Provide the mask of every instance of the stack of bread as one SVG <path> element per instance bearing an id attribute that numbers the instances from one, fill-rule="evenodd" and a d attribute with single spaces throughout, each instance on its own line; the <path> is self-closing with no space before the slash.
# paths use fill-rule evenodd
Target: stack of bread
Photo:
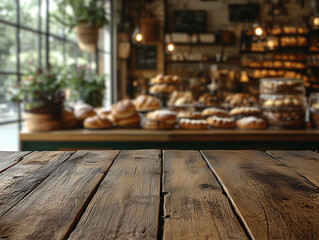
<path id="1" fill-rule="evenodd" d="M 162 129 L 174 129 L 176 121 L 176 113 L 172 111 L 168 110 L 156 110 L 148 113 L 143 121 L 142 125 L 144 129 L 153 129 L 157 130 Z"/>
<path id="2" fill-rule="evenodd" d="M 170 93 L 177 90 L 178 88 L 177 89 L 178 83 L 179 85 L 181 81 L 180 78 L 176 75 L 167 75 L 159 74 L 154 77 L 150 79 L 150 85 L 149 92 L 152 94 L 166 93 Z"/>
<path id="3" fill-rule="evenodd" d="M 208 127 L 207 121 L 206 120 L 202 114 L 201 112 L 181 111 L 183 112 L 179 112 L 177 116 L 178 118 L 178 124 L 180 128 L 185 129 L 199 129 L 197 130 L 203 129 L 207 129 Z"/>
<path id="4" fill-rule="evenodd" d="M 214 128 L 233 128 L 235 127 L 235 123 L 234 119 L 230 117 L 230 115 L 226 110 L 213 107 L 212 108 L 208 108 L 204 110 L 203 109 L 202 115 L 206 117 L 208 125 Z"/>
<path id="5" fill-rule="evenodd" d="M 137 111 L 136 110 L 135 106 L 132 101 L 128 99 L 124 99 L 112 106 L 111 111 L 110 117 L 112 120 L 114 125 L 118 127 L 126 127 L 124 128 L 131 127 L 139 127 L 140 125 L 140 117 Z"/>

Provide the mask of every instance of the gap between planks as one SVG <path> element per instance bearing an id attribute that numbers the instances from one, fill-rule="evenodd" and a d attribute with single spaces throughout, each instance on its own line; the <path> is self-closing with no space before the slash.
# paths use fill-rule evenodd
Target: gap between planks
<path id="1" fill-rule="evenodd" d="M 219 185 L 221 186 L 222 192 L 224 194 L 228 201 L 234 214 L 238 220 L 241 226 L 245 232 L 247 236 L 250 240 L 254 239 L 252 234 L 248 227 L 248 226 L 244 220 L 244 219 L 240 212 L 233 201 L 230 197 L 229 194 L 225 188 L 224 184 L 223 184 L 221 179 L 220 179 L 210 163 L 203 152 L 203 150 L 201 150 L 199 151 L 204 161 L 206 162 L 207 166 L 213 174 Z"/>

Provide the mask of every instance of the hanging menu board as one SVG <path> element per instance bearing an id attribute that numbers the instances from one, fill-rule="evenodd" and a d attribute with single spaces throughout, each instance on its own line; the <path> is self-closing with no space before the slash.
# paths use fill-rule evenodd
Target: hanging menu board
<path id="1" fill-rule="evenodd" d="M 175 12 L 174 10 L 175 22 L 175 32 L 192 33 L 202 33 L 206 32 L 206 24 L 207 20 L 206 17 L 206 13 L 205 11 L 201 11 L 181 10 L 176 10 Z"/>
<path id="2" fill-rule="evenodd" d="M 156 70 L 157 68 L 157 46 L 155 45 L 142 45 L 136 47 L 136 69 L 141 70 Z"/>
<path id="3" fill-rule="evenodd" d="M 259 4 L 229 4 L 229 20 L 232 22 L 258 22 L 259 16 Z"/>

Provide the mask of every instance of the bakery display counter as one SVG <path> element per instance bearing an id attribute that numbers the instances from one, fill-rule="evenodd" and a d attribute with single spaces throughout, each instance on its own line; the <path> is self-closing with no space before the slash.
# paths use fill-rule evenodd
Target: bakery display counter
<path id="1" fill-rule="evenodd" d="M 286 129 L 253 129 L 249 130 L 239 129 L 218 129 L 196 130 L 177 129 L 171 130 L 122 129 L 93 130 L 79 129 L 74 129 L 70 130 L 61 130 L 49 132 L 20 132 L 20 150 L 66 150 L 89 149 L 146 149 L 150 148 L 173 149 L 271 149 L 304 149 L 317 150 L 319 141 L 319 129 L 300 129 L 296 130 Z"/>

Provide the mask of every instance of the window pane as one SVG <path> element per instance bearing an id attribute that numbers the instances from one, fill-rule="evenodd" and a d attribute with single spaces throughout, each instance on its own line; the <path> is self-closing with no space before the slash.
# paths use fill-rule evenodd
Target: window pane
<path id="1" fill-rule="evenodd" d="M 16 71 L 16 31 L 14 27 L 8 26 L 4 24 L 0 24 L 0 70 L 5 71 Z"/>
<path id="2" fill-rule="evenodd" d="M 0 126 L 0 136 L 7 136 L 5 137 L 1 137 L 0 140 L 0 151 L 18 151 L 19 149 L 18 133 L 19 133 L 18 123 L 12 123 L 14 124 L 4 125 Z"/>
<path id="3" fill-rule="evenodd" d="M 21 25 L 24 25 L 38 30 L 39 29 L 38 24 L 39 9 L 38 0 L 20 0 L 20 19 Z"/>
<path id="4" fill-rule="evenodd" d="M 21 72 L 26 72 L 30 69 L 30 65 L 34 65 L 37 66 L 38 64 L 38 53 L 39 39 L 39 35 L 29 31 L 21 30 L 20 35 L 21 52 L 20 52 Z"/>
<path id="5" fill-rule="evenodd" d="M 12 22 L 16 22 L 16 5 L 14 0 L 9 0 L 11 1 L 5 0 L 0 0 L 0 18 L 4 20 Z"/>
<path id="6" fill-rule="evenodd" d="M 49 22 L 50 26 L 50 33 L 55 34 L 61 36 L 63 36 L 65 32 L 64 27 L 61 23 L 54 18 L 54 15 L 58 12 L 57 5 L 57 1 L 55 0 L 49 0 L 50 14 Z"/>
<path id="7" fill-rule="evenodd" d="M 17 120 L 18 116 L 17 108 L 15 104 L 11 102 L 10 101 L 9 91 L 8 89 L 17 83 L 17 77 L 14 75 L 0 75 L 0 123 L 3 122 Z"/>
<path id="8" fill-rule="evenodd" d="M 50 49 L 50 64 L 54 66 L 55 65 L 60 65 L 64 63 L 65 62 L 64 49 L 64 42 L 53 37 L 50 37 L 49 41 Z"/>
<path id="9" fill-rule="evenodd" d="M 72 64 L 76 64 L 77 60 L 78 50 L 79 52 L 77 45 L 75 44 L 70 43 L 66 43 L 66 62 L 68 65 Z"/>

